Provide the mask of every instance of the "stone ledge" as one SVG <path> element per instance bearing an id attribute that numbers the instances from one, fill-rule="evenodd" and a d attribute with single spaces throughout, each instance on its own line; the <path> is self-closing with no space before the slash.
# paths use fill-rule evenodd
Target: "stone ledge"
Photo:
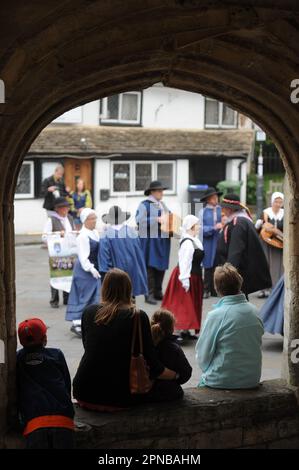
<path id="1" fill-rule="evenodd" d="M 179 402 L 140 406 L 129 410 L 110 414 L 106 413 L 90 412 L 76 407 L 76 421 L 78 426 L 76 434 L 77 448 L 103 448 L 107 449 L 120 448 L 154 448 L 158 449 L 173 448 L 187 449 L 192 448 L 285 448 L 299 446 L 299 409 L 296 398 L 295 391 L 289 387 L 281 380 L 265 381 L 257 390 L 243 391 L 214 390 L 206 388 L 185 390 L 185 398 Z"/>

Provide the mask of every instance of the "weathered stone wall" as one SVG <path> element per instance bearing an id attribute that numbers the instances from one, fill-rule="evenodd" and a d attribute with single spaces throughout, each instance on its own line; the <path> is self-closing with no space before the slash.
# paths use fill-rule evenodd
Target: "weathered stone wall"
<path id="1" fill-rule="evenodd" d="M 284 347 L 289 351 L 288 339 L 298 335 L 298 230 L 298 195 L 296 188 L 299 181 L 299 138 L 298 134 L 299 106 L 290 101 L 290 82 L 298 77 L 299 47 L 299 5 L 297 0 L 213 0 L 145 0 L 73 0 L 65 3 L 59 0 L 31 1 L 3 0 L 1 6 L 5 13 L 0 20 L 0 78 L 5 82 L 5 103 L 0 105 L 0 336 L 5 342 L 6 364 L 0 364 L 0 441 L 7 427 L 7 417 L 14 409 L 15 323 L 15 306 L 13 228 L 13 197 L 19 169 L 27 150 L 36 136 L 51 120 L 70 108 L 107 95 L 128 90 L 138 90 L 159 82 L 171 86 L 205 94 L 225 102 L 255 120 L 272 136 L 280 151 L 291 180 L 289 237 L 291 241 L 288 253 L 289 265 L 286 274 L 288 313 L 290 330 Z M 299 370 L 289 360 L 287 355 L 288 374 L 291 383 L 299 388 Z"/>
<path id="2" fill-rule="evenodd" d="M 152 449 L 207 449 L 224 448 L 299 449 L 299 409 L 294 392 L 281 381 L 265 381 L 258 390 L 246 391 L 229 391 L 206 389 L 186 389 L 184 401 L 162 404 L 141 406 L 130 410 L 111 414 L 90 412 L 77 408 L 76 415 L 77 424 L 76 439 L 78 448 L 111 449 L 147 448 Z M 7 440 L 7 447 L 22 447 L 23 441 L 15 436 Z"/>

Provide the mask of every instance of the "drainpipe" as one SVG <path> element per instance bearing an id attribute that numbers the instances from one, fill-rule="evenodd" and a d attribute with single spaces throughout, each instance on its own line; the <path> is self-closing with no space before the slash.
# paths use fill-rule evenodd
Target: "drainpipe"
<path id="1" fill-rule="evenodd" d="M 238 166 L 239 177 L 239 181 L 242 182 L 242 166 L 247 162 L 247 158 L 245 157 L 244 156 Z M 242 185 L 240 190 L 241 191 L 242 189 Z"/>

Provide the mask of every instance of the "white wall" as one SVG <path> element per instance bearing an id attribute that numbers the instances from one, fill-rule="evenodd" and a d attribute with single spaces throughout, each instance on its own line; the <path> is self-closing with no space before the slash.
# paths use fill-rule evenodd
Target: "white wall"
<path id="1" fill-rule="evenodd" d="M 143 91 L 142 123 L 144 127 L 157 128 L 189 128 L 204 129 L 204 99 L 201 95 L 180 90 L 159 86 L 154 86 Z"/>
<path id="2" fill-rule="evenodd" d="M 99 217 L 99 229 L 101 226 L 101 216 L 108 211 L 112 205 L 119 205 L 122 209 L 130 212 L 132 216 L 129 222 L 131 224 L 135 224 L 134 218 L 138 205 L 145 198 L 143 195 L 123 197 L 111 196 L 108 201 L 100 201 L 100 189 L 110 189 L 110 159 L 97 159 L 95 162 L 94 172 L 95 178 L 94 184 L 95 204 L 95 208 Z M 182 204 L 188 202 L 188 194 L 187 189 L 189 182 L 189 164 L 188 160 L 178 160 L 176 173 L 177 177 L 177 190 L 175 195 L 168 195 L 164 197 L 164 201 L 172 211 L 179 215 L 182 213 Z"/>
<path id="3" fill-rule="evenodd" d="M 39 233 L 43 231 L 44 224 L 47 218 L 45 209 L 42 208 L 44 199 L 15 199 L 14 204 L 14 211 L 15 233 L 18 234 L 35 233 Z"/>

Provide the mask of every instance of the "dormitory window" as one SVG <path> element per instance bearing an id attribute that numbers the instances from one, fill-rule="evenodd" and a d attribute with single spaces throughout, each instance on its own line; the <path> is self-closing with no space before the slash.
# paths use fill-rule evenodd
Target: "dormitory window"
<path id="1" fill-rule="evenodd" d="M 208 98 L 205 98 L 205 128 L 237 128 L 237 112 L 225 104 L 216 100 Z"/>
<path id="2" fill-rule="evenodd" d="M 22 164 L 18 177 L 15 194 L 15 199 L 30 198 L 34 198 L 34 162 L 30 161 L 27 161 Z"/>
<path id="3" fill-rule="evenodd" d="M 140 124 L 141 120 L 140 118 L 141 114 L 141 92 L 127 92 L 122 94 L 114 95 L 110 96 L 102 100 L 101 113 L 101 123 L 122 124 L 126 124 L 135 125 Z"/>
<path id="4" fill-rule="evenodd" d="M 122 162 L 117 162 L 115 161 L 111 163 L 112 185 L 112 194 L 119 195 L 121 193 L 142 194 L 151 181 L 156 179 L 162 182 L 165 187 L 170 188 L 165 192 L 171 194 L 176 192 L 175 181 L 175 170 L 176 168 L 175 161 L 150 161 L 142 162 L 138 161 Z"/>

